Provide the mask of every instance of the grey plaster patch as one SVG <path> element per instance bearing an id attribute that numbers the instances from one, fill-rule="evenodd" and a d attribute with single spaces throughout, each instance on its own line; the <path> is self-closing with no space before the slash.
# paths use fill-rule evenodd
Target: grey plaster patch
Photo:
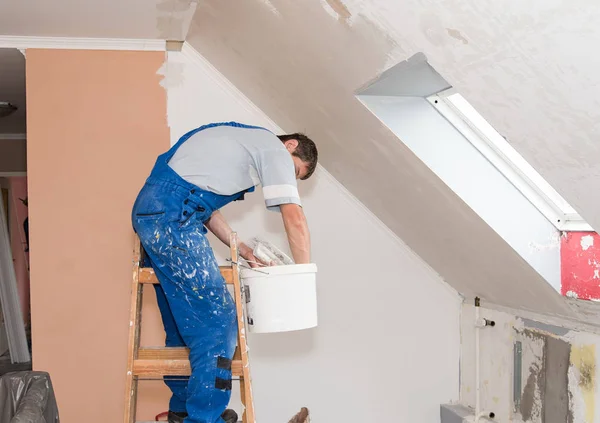
<path id="1" fill-rule="evenodd" d="M 520 406 L 520 411 L 524 421 L 530 420 L 539 414 L 543 415 L 544 411 L 544 407 L 546 360 L 545 361 L 546 349 L 544 345 L 544 352 L 539 361 L 531 364 L 529 368 L 529 374 L 522 394 Z M 524 330 L 522 334 L 531 339 L 542 339 L 546 342 L 548 337 L 529 330 Z M 539 393 L 539 405 L 536 397 L 536 393 Z"/>
<path id="2" fill-rule="evenodd" d="M 565 341 L 548 336 L 546 339 L 545 352 L 545 359 L 546 377 L 544 393 L 544 404 L 543 421 L 546 423 L 563 423 L 569 421 L 569 417 L 571 413 L 569 407 L 568 380 L 568 372 L 570 360 L 571 345 Z"/>
<path id="3" fill-rule="evenodd" d="M 525 318 L 522 318 L 525 328 L 537 329 L 553 334 L 557 336 L 563 336 L 569 333 L 569 329 L 552 325 L 539 322 Z"/>

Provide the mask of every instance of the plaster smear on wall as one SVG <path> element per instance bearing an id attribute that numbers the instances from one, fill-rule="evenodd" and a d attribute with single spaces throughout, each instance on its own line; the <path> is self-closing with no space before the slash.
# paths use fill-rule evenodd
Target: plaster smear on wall
<path id="1" fill-rule="evenodd" d="M 193 57 L 181 52 L 167 51 L 165 57 L 165 61 L 156 74 L 163 76 L 160 85 L 165 89 L 167 96 L 167 121 L 169 125 L 171 136 L 171 146 L 175 143 L 179 137 L 188 131 L 180 129 L 174 122 L 179 122 L 178 116 L 187 108 L 181 106 L 188 102 L 181 102 L 181 92 L 186 89 L 186 76 L 189 78 L 194 71 L 194 66 Z M 199 118 L 197 127 L 206 122 Z M 189 47 L 183 46 L 186 52 L 190 50 Z"/>
<path id="2" fill-rule="evenodd" d="M 548 243 L 543 243 L 535 242 L 533 241 L 529 243 L 530 252 L 536 251 L 537 252 L 551 250 L 559 250 L 560 246 L 561 237 L 560 232 L 556 231 L 548 237 Z"/>
<path id="3" fill-rule="evenodd" d="M 571 366 L 569 370 L 569 384 L 571 391 L 571 404 L 578 418 L 575 419 L 576 422 L 594 423 L 596 421 L 595 416 L 595 411 L 597 376 L 596 344 L 587 345 L 573 346 L 571 350 Z M 576 391 L 580 395 L 575 395 Z"/>
<path id="4" fill-rule="evenodd" d="M 587 235 L 582 237 L 580 243 L 582 250 L 586 251 L 587 250 L 594 245 L 594 240 L 593 236 L 589 235 Z"/>
<path id="5" fill-rule="evenodd" d="M 272 13 L 278 16 L 281 16 L 280 12 L 277 9 L 270 0 L 259 0 L 262 4 L 266 6 Z"/>

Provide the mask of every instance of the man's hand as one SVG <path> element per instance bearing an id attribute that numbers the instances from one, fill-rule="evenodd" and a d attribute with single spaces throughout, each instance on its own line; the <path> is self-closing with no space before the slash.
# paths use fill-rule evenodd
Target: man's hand
<path id="1" fill-rule="evenodd" d="M 220 240 L 226 245 L 230 247 L 230 238 L 232 230 L 221 213 L 218 210 L 213 212 L 210 219 L 204 225 Z M 250 266 L 254 268 L 259 266 L 261 264 L 267 266 L 274 265 L 271 263 L 264 263 L 256 258 L 253 254 L 253 250 L 244 243 L 239 243 L 238 248 L 241 257 L 248 261 Z"/>
<path id="2" fill-rule="evenodd" d="M 245 259 L 252 268 L 258 268 L 261 264 L 265 266 L 272 266 L 275 264 L 271 262 L 267 263 L 256 258 L 253 253 L 253 250 L 244 243 L 240 243 L 238 247 L 239 252 L 241 257 Z"/>
<path id="3" fill-rule="evenodd" d="M 310 263 L 310 236 L 305 216 L 301 206 L 294 204 L 285 204 L 280 205 L 280 209 L 288 240 L 295 263 L 300 264 Z"/>

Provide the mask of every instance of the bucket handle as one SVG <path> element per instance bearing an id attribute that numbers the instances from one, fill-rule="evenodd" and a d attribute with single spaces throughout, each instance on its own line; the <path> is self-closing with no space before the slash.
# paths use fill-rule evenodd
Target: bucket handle
<path id="1" fill-rule="evenodd" d="M 268 275 L 270 274 L 267 272 L 262 271 L 245 264 L 239 262 L 235 262 L 231 259 L 230 258 L 226 258 L 226 261 L 231 262 L 231 263 L 239 266 L 248 269 L 261 273 Z M 247 261 L 250 263 L 258 264 L 258 265 L 267 267 L 264 264 L 252 261 Z"/>

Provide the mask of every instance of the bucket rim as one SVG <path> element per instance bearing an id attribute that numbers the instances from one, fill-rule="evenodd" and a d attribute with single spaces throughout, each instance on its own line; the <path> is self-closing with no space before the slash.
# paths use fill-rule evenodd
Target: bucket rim
<path id="1" fill-rule="evenodd" d="M 279 265 L 277 266 L 261 267 L 256 270 L 249 268 L 240 269 L 240 277 L 245 279 L 254 278 L 266 278 L 271 276 L 290 275 L 300 274 L 317 273 L 318 269 L 316 263 L 309 263 L 307 264 Z"/>

